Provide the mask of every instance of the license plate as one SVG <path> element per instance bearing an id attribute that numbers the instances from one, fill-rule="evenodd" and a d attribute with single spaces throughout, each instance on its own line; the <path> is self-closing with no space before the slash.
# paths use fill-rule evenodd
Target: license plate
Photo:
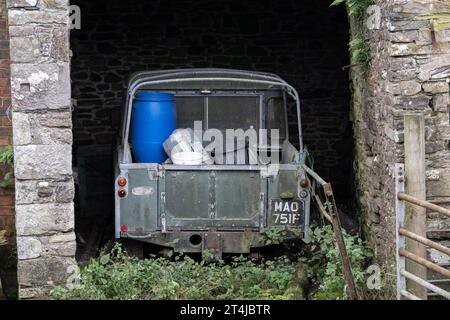
<path id="1" fill-rule="evenodd" d="M 278 225 L 294 225 L 299 226 L 303 225 L 304 221 L 304 203 L 299 200 L 273 200 L 271 206 L 272 216 L 272 220 L 273 224 Z"/>

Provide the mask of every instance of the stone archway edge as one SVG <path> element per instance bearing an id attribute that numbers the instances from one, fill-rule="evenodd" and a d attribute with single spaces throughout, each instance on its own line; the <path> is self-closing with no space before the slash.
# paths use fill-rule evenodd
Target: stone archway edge
<path id="1" fill-rule="evenodd" d="M 12 110 L 16 185 L 16 221 L 18 261 L 19 298 L 34 298 L 46 296 L 54 284 L 65 285 L 71 274 L 72 266 L 76 266 L 75 255 L 76 245 L 74 229 L 74 184 L 72 174 L 72 134 L 70 69 L 69 26 L 69 4 L 68 0 L 48 1 L 26 0 L 8 0 L 10 41 Z"/>

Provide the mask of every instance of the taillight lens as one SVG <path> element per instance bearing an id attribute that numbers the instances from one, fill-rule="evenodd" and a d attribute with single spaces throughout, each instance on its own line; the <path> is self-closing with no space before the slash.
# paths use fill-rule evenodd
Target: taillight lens
<path id="1" fill-rule="evenodd" d="M 308 186 L 308 181 L 306 179 L 302 179 L 300 182 L 300 186 L 303 188 L 307 188 Z"/>
<path id="2" fill-rule="evenodd" d="M 118 192 L 118 196 L 121 198 L 124 198 L 126 195 L 127 194 L 125 190 L 121 189 L 123 190 L 119 190 Z"/>
<path id="3" fill-rule="evenodd" d="M 118 185 L 122 187 L 126 186 L 127 182 L 128 181 L 124 178 L 120 178 L 118 181 Z"/>

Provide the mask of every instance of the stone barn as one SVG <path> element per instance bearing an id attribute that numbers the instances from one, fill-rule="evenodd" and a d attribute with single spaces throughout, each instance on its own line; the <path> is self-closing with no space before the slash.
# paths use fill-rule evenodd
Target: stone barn
<path id="1" fill-rule="evenodd" d="M 364 19 L 347 13 L 345 6 L 331 7 L 329 0 L 303 2 L 290 0 L 244 1 L 172 0 L 168 1 L 110 0 L 0 0 L 0 146 L 14 145 L 14 187 L 0 188 L 0 229 L 7 229 L 16 239 L 18 256 L 17 275 L 20 298 L 44 298 L 54 284 L 64 285 L 76 272 L 76 264 L 90 256 L 89 243 L 100 243 L 99 237 L 107 237 L 112 211 L 109 189 L 113 182 L 112 168 L 104 164 L 111 162 L 119 124 L 124 82 L 131 73 L 141 70 L 214 67 L 274 72 L 294 85 L 301 93 L 304 140 L 315 159 L 315 169 L 335 186 L 337 198 L 354 219 L 359 220 L 363 235 L 374 249 L 377 261 L 388 271 L 395 262 L 395 193 L 394 164 L 404 162 L 403 115 L 412 112 L 426 114 L 427 199 L 450 206 L 450 126 L 449 105 L 450 55 L 450 2 L 446 0 L 374 0 Z M 450 221 L 428 212 L 428 236 L 448 243 L 450 239 Z M 436 258 L 440 264 L 448 265 L 448 260 Z"/>

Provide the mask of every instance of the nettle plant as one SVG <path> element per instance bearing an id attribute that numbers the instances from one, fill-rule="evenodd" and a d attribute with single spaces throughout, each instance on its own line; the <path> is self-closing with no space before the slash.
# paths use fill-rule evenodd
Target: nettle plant
<path id="1" fill-rule="evenodd" d="M 310 298 L 314 300 L 338 300 L 345 299 L 345 286 L 340 255 L 336 242 L 333 230 L 330 225 L 326 225 L 325 227 L 313 229 L 309 236 L 304 241 L 310 246 L 310 252 L 308 256 L 299 259 L 308 266 L 307 272 L 310 279 L 317 287 L 316 291 L 312 293 Z M 364 288 L 366 277 L 365 267 L 373 255 L 371 251 L 361 239 L 350 236 L 344 230 L 344 240 L 348 255 L 350 259 L 355 283 L 359 289 L 360 293 L 364 292 Z"/>
<path id="2" fill-rule="evenodd" d="M 81 271 L 79 284 L 70 289 L 55 287 L 51 294 L 54 299 L 71 300 L 85 299 L 140 300 L 186 300 L 224 300 L 245 299 L 255 300 L 266 299 L 285 300 L 298 298 L 296 291 L 292 289 L 297 283 L 295 266 L 284 256 L 271 261 L 265 261 L 257 264 L 241 256 L 233 258 L 231 263 L 226 264 L 222 261 L 211 263 L 204 260 L 200 262 L 195 261 L 187 256 L 177 256 L 170 260 L 153 256 L 148 259 L 142 260 L 127 256 L 120 244 L 116 243 L 110 252 L 102 252 L 99 258 L 91 260 Z"/>
<path id="3" fill-rule="evenodd" d="M 0 177 L 0 187 L 3 188 L 7 188 L 12 184 L 13 176 L 13 172 L 14 156 L 13 147 L 11 146 L 7 146 L 0 149 L 0 165 L 4 166 L 6 168 L 4 173 L 2 177 Z"/>
<path id="4" fill-rule="evenodd" d="M 263 245 L 276 245 L 283 244 L 284 240 L 289 237 L 300 238 L 302 233 L 302 229 L 296 228 L 285 229 L 281 229 L 277 227 L 270 227 L 265 230 L 262 234 L 262 236 L 260 240 L 261 241 Z"/>

